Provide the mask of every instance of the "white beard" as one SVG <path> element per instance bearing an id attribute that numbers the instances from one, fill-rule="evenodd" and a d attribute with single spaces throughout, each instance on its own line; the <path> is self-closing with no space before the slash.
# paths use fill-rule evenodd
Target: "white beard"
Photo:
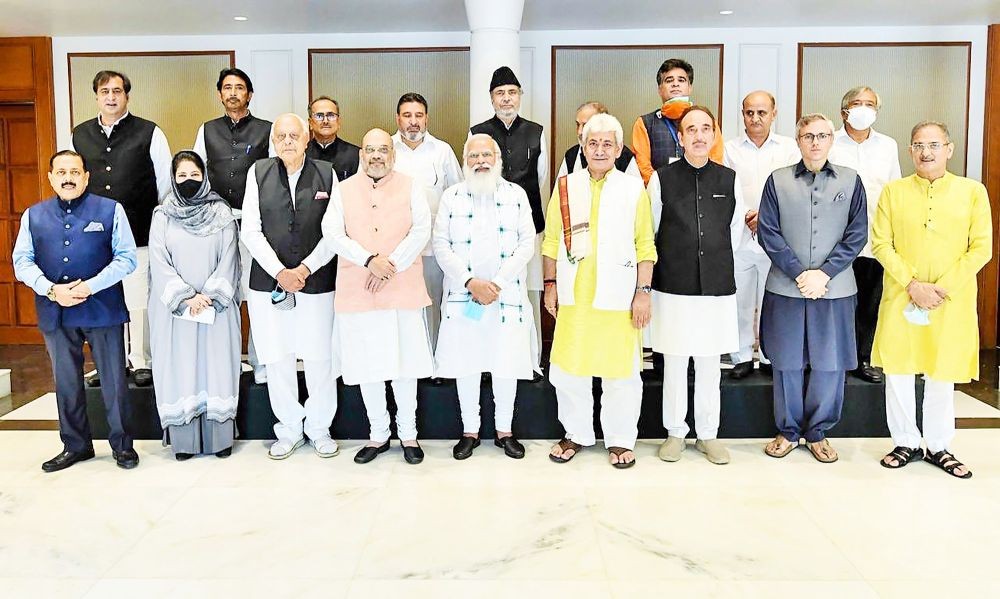
<path id="1" fill-rule="evenodd" d="M 482 173 L 478 173 L 466 165 L 463 169 L 467 186 L 470 192 L 475 196 L 493 194 L 501 177 L 501 170 L 498 165 L 494 165 L 489 172 Z"/>
<path id="2" fill-rule="evenodd" d="M 423 140 L 427 131 L 414 132 L 400 131 L 401 136 L 408 141 L 412 143 L 424 141 Z"/>

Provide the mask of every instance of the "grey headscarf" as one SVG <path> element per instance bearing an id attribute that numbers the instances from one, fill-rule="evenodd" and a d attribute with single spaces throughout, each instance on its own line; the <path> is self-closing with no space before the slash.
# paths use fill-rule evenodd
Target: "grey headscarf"
<path id="1" fill-rule="evenodd" d="M 209 236 L 223 229 L 235 220 L 228 203 L 215 192 L 211 190 L 209 181 L 206 175 L 198 192 L 191 199 L 184 199 L 178 189 L 176 181 L 171 180 L 171 192 L 157 209 L 162 211 L 170 218 L 174 220 L 190 233 L 197 236 Z"/>

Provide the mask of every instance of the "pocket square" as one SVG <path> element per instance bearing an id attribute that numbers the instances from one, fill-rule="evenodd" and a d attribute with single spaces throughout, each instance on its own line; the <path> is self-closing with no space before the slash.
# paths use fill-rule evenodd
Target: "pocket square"
<path id="1" fill-rule="evenodd" d="M 842 201 L 846 199 L 846 197 L 845 193 L 841 191 L 835 197 L 833 201 L 836 202 Z"/>
<path id="2" fill-rule="evenodd" d="M 329 194 L 323 191 L 317 191 L 314 197 L 314 200 L 328 200 L 329 198 Z"/>
<path id="3" fill-rule="evenodd" d="M 102 222 L 92 221 L 85 227 L 84 232 L 103 232 L 105 229 Z"/>
<path id="4" fill-rule="evenodd" d="M 725 198 L 728 196 L 724 194 L 713 194 L 712 197 L 715 198 Z"/>

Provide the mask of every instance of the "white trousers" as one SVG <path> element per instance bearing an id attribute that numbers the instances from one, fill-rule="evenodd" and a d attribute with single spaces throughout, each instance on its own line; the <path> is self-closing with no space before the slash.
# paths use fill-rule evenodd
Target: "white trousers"
<path id="1" fill-rule="evenodd" d="M 886 378 L 886 409 L 888 426 L 895 446 L 917 448 L 921 447 L 921 433 L 916 423 L 915 375 L 897 375 L 887 374 Z M 935 453 L 947 449 L 955 434 L 954 383 L 937 381 L 925 376 L 923 404 L 923 437 L 930 452 Z"/>
<path id="2" fill-rule="evenodd" d="M 720 419 L 721 389 L 720 391 L 721 369 L 719 356 L 694 356 L 695 374 L 695 391 L 694 396 L 695 426 L 698 439 L 707 440 L 717 438 Z M 687 369 L 689 356 L 664 355 L 663 399 L 662 403 L 663 423 L 670 437 L 685 438 L 690 429 L 686 422 L 688 406 L 688 382 Z"/>
<path id="3" fill-rule="evenodd" d="M 734 255 L 734 272 L 735 278 L 740 350 L 730 355 L 734 363 L 753 361 L 753 349 L 757 339 L 760 313 L 766 281 L 771 264 L 770 260 L 766 254 L 750 250 L 738 250 Z M 761 349 L 760 361 L 765 364 L 769 362 Z"/>
<path id="4" fill-rule="evenodd" d="M 129 316 L 129 321 L 124 328 L 124 340 L 127 353 L 127 362 L 134 370 L 151 368 L 151 357 L 147 308 L 148 304 L 149 278 L 149 260 L 148 247 L 137 247 L 137 266 L 135 270 L 124 278 L 122 282 L 125 301 Z"/>
<path id="5" fill-rule="evenodd" d="M 303 433 L 311 439 L 319 439 L 330 436 L 330 427 L 337 410 L 337 395 L 336 380 L 333 374 L 331 361 L 303 360 L 304 372 L 308 396 L 304 406 L 299 403 L 298 394 L 297 364 L 295 356 L 290 354 L 285 359 L 267 364 L 268 379 L 267 384 L 271 407 L 279 422 L 274 425 L 275 436 L 280 440 L 295 441 L 302 437 Z"/>
<path id="6" fill-rule="evenodd" d="M 630 450 L 634 448 L 638 433 L 638 421 L 641 409 L 643 387 L 637 363 L 630 378 L 602 378 L 602 397 L 600 418 L 605 447 L 623 447 Z M 558 418 L 565 430 L 567 439 L 584 446 L 590 446 L 596 443 L 593 414 L 594 410 L 593 377 L 571 375 L 552 363 L 548 378 L 557 391 Z"/>
<path id="7" fill-rule="evenodd" d="M 443 295 L 443 272 L 434 256 L 424 255 L 422 259 L 423 267 L 423 275 L 427 291 L 432 304 L 424 309 L 426 317 L 428 335 L 432 354 L 436 348 L 441 321 L 441 303 Z"/>
<path id="8" fill-rule="evenodd" d="M 397 433 L 400 441 L 411 441 L 417 438 L 416 412 L 417 404 L 417 379 L 411 378 L 392 379 L 391 383 L 397 409 L 396 415 Z M 390 438 L 390 416 L 387 408 L 386 391 L 386 386 L 384 381 L 365 383 L 359 385 L 370 424 L 370 441 L 382 444 Z"/>
<path id="9" fill-rule="evenodd" d="M 481 372 L 456 379 L 464 434 L 478 435 L 480 431 L 480 402 Z M 500 432 L 512 432 L 512 423 L 517 385 L 517 379 L 492 376 L 492 388 L 495 407 L 495 431 Z"/>

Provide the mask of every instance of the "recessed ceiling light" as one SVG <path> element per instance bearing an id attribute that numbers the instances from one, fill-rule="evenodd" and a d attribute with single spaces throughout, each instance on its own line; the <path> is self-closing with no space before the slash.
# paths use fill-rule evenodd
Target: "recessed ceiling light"
<path id="1" fill-rule="evenodd" d="M 248 17 L 244 16 L 235 16 L 234 15 L 233 20 L 242 22 L 248 20 Z"/>
<path id="2" fill-rule="evenodd" d="M 718 12 L 721 15 L 731 15 L 735 12 L 732 10 L 722 10 Z"/>

